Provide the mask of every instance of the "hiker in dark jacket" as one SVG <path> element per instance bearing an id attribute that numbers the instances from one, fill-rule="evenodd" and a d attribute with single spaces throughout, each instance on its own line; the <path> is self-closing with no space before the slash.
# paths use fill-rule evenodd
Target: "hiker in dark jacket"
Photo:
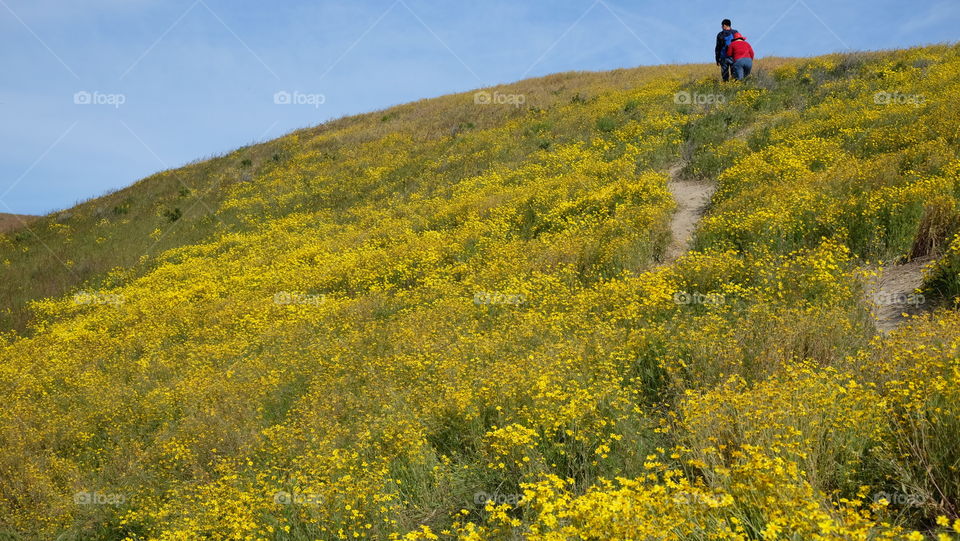
<path id="1" fill-rule="evenodd" d="M 742 34 L 736 33 L 733 40 L 727 49 L 727 56 L 733 61 L 732 68 L 734 78 L 739 81 L 750 75 L 752 68 L 755 53 L 751 45 L 747 42 Z"/>
<path id="2" fill-rule="evenodd" d="M 728 19 L 722 20 L 722 30 L 717 36 L 715 50 L 715 57 L 717 65 L 721 68 L 721 75 L 724 82 L 728 81 L 730 77 L 730 70 L 732 62 L 727 55 L 728 46 L 733 42 L 733 35 L 738 32 L 732 28 L 732 22 Z"/>

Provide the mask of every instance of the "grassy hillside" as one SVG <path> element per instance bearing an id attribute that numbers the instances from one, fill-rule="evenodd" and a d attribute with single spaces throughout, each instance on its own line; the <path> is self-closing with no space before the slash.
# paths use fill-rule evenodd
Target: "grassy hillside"
<path id="1" fill-rule="evenodd" d="M 0 262 L 12 261 L 4 266 L 7 279 L 0 282 L 0 330 L 28 331 L 33 314 L 28 305 L 31 300 L 65 295 L 82 287 L 108 286 L 111 271 L 122 268 L 127 276 L 138 275 L 154 267 L 158 255 L 173 248 L 202 241 L 227 231 L 245 230 L 249 226 L 239 221 L 237 214 L 221 206 L 237 184 L 249 183 L 310 150 L 317 152 L 307 159 L 319 165 L 318 156 L 330 162 L 351 147 L 380 140 L 387 135 L 401 133 L 417 141 L 432 141 L 498 126 L 510 120 L 525 117 L 532 108 L 545 109 L 608 90 L 623 89 L 660 74 L 672 73 L 667 68 L 597 74 L 563 74 L 519 83 L 491 91 L 524 96 L 526 106 L 476 106 L 473 93 L 421 101 L 373 113 L 340 119 L 314 128 L 302 130 L 282 139 L 243 148 L 224 156 L 153 175 L 129 187 L 42 218 L 27 230 L 20 230 L 0 242 Z M 547 144 L 530 133 L 524 137 L 535 145 Z M 318 201 L 304 201 L 300 203 L 314 209 Z M 533 147 L 517 148 L 517 156 Z"/>
<path id="2" fill-rule="evenodd" d="M 0 539 L 437 539 L 955 539 L 960 533 L 960 316 L 953 309 L 960 290 L 960 111 L 960 46 L 942 46 L 902 51 L 761 62 L 759 74 L 746 84 L 718 85 L 713 66 L 678 66 L 557 75 L 490 90 L 499 96 L 454 95 L 337 121 L 154 177 L 0 237 L 5 317 L 0 344 Z M 924 298 L 941 304 L 888 336 L 876 334 L 863 284 L 873 268 L 923 256 L 938 260 L 925 282 Z M 718 184 L 690 254 L 661 265 L 674 207 L 665 172 L 679 163 L 685 176 Z"/>

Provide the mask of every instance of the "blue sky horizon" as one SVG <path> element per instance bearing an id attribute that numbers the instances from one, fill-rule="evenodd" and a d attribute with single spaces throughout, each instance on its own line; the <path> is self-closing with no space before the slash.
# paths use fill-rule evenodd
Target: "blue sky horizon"
<path id="1" fill-rule="evenodd" d="M 247 0 L 89 0 L 82 4 L 68 0 L 0 0 L 0 65 L 5 76 L 0 87 L 0 110 L 5 128 L 0 135 L 0 213 L 44 214 L 131 184 L 158 171 L 176 167 L 336 118 L 381 109 L 397 104 L 565 71 L 596 71 L 643 65 L 711 62 L 720 19 L 729 16 L 762 56 L 812 56 L 834 52 L 889 49 L 958 41 L 960 4 L 952 0 L 921 0 L 904 9 L 899 1 L 748 0 L 728 11 L 715 2 L 588 0 L 472 2 L 428 0 L 291 1 L 275 5 Z"/>

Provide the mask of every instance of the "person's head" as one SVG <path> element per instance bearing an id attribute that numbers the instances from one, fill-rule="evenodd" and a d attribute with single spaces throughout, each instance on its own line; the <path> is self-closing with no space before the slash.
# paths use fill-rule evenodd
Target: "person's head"
<path id="1" fill-rule="evenodd" d="M 732 29 L 732 23 L 730 19 L 724 19 L 721 24 L 722 24 L 722 28 L 725 30 L 729 30 Z"/>
<path id="2" fill-rule="evenodd" d="M 734 41 L 741 40 L 741 41 L 745 41 L 745 38 L 741 33 L 737 32 L 738 33 L 734 33 L 733 38 Z"/>

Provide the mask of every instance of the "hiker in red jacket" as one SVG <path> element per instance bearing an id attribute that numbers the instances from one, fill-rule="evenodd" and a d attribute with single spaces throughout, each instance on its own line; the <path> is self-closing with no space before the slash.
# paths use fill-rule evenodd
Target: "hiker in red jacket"
<path id="1" fill-rule="evenodd" d="M 742 80 L 751 74 L 754 56 L 754 51 L 751 45 L 746 41 L 744 36 L 738 32 L 733 36 L 733 40 L 727 49 L 727 56 L 733 60 L 733 64 L 732 69 L 735 80 Z"/>

